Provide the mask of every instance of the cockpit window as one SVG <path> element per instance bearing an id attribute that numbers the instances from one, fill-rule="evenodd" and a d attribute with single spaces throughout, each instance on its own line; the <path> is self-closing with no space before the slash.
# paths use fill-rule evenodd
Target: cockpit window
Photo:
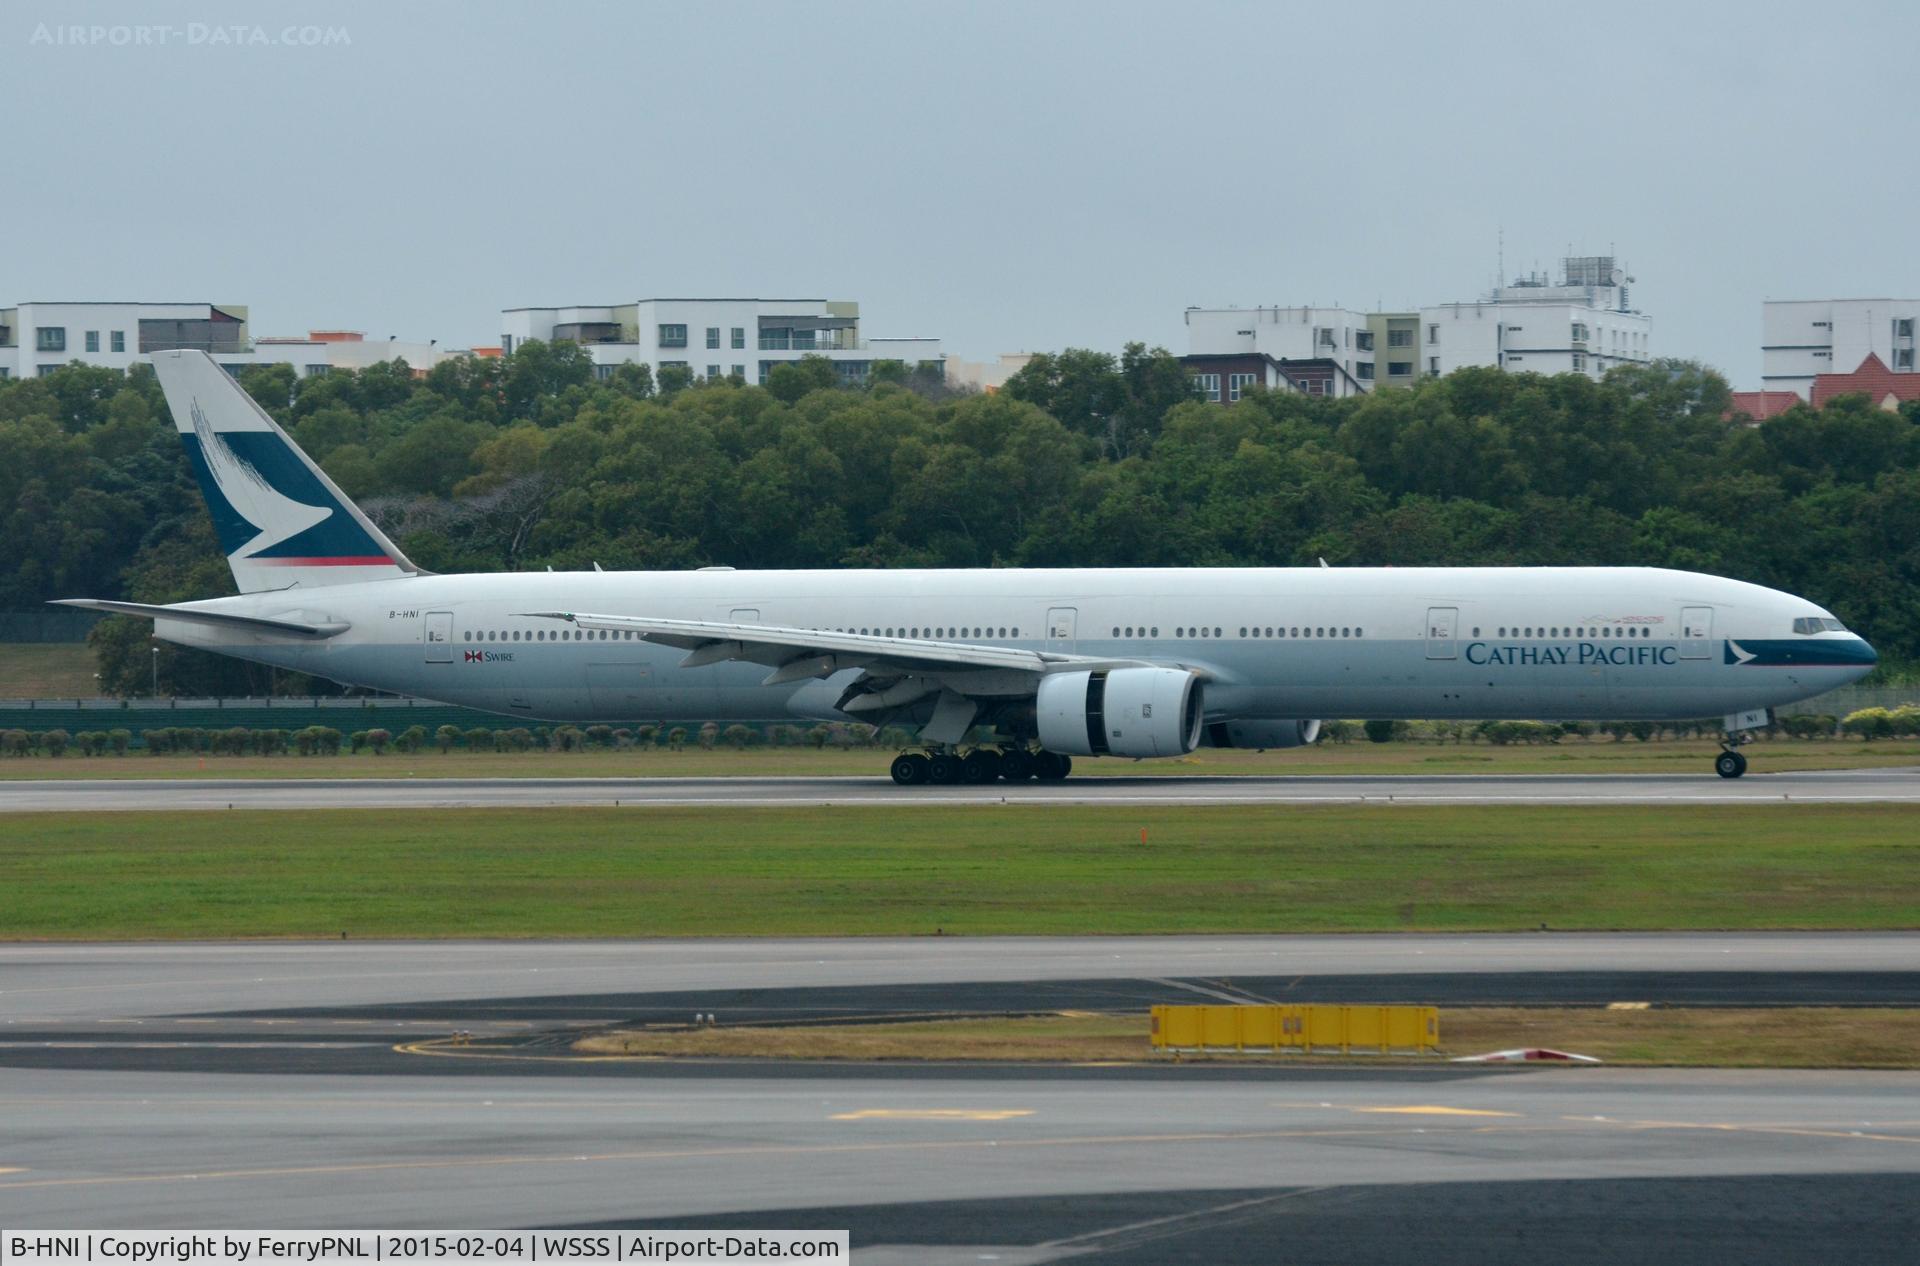
<path id="1" fill-rule="evenodd" d="M 1795 634 L 1810 635 L 1828 631 L 1845 632 L 1845 627 L 1840 620 L 1830 617 L 1800 617 L 1793 620 L 1793 630 Z"/>

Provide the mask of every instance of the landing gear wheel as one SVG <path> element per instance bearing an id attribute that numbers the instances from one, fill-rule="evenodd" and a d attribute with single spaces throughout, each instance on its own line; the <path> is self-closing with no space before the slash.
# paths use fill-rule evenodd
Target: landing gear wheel
<path id="1" fill-rule="evenodd" d="M 1063 754 L 1048 752 L 1041 752 L 1034 757 L 1034 773 L 1036 778 L 1043 781 L 1058 781 L 1067 777 L 1071 770 L 1071 758 Z"/>
<path id="2" fill-rule="evenodd" d="M 990 750 L 980 749 L 970 753 L 960 761 L 959 780 L 964 785 L 978 785 L 993 781 L 999 775 L 1001 762 L 999 754 Z"/>
<path id="3" fill-rule="evenodd" d="M 936 785 L 952 785 L 960 782 L 960 759 L 949 753 L 941 752 L 927 757 L 929 781 Z"/>
<path id="4" fill-rule="evenodd" d="M 1000 757 L 1000 777 L 1007 782 L 1015 783 L 1024 781 L 1034 776 L 1034 760 L 1032 755 L 1024 749 L 1012 748 L 1002 750 Z"/>
<path id="5" fill-rule="evenodd" d="M 1715 759 L 1715 771 L 1721 778 L 1734 779 L 1741 777 L 1747 771 L 1748 763 L 1746 758 L 1737 751 L 1725 750 Z"/>
<path id="6" fill-rule="evenodd" d="M 917 754 L 902 754 L 893 761 L 890 770 L 891 775 L 896 784 L 903 786 L 916 786 L 926 783 L 929 779 L 928 758 Z"/>

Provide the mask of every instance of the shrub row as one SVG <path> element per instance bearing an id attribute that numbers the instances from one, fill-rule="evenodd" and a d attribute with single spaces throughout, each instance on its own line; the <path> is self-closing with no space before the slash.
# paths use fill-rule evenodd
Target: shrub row
<path id="1" fill-rule="evenodd" d="M 312 726 L 297 730 L 175 727 L 141 730 L 137 745 L 152 755 L 186 754 L 335 756 L 341 753 L 498 752 L 605 750 L 774 747 L 831 749 L 911 747 L 915 738 L 909 730 L 834 723 L 758 726 L 708 723 L 700 726 L 550 726 L 501 728 L 441 726 L 432 731 L 417 725 L 397 732 L 375 727 L 346 733 L 332 727 Z M 1329 720 L 1322 724 L 1322 740 L 1338 744 L 1356 741 L 1509 745 L 1556 744 L 1566 741 L 1664 741 L 1718 737 L 1722 729 L 1717 718 L 1674 723 L 1608 722 Z M 1920 736 L 1920 705 L 1868 709 L 1839 718 L 1822 714 L 1789 715 L 1759 736 L 1816 739 L 1851 736 L 1866 740 Z M 123 755 L 135 746 L 135 735 L 125 728 L 102 731 L 0 731 L 0 753 L 10 756 Z M 975 742 L 991 741 L 986 734 L 975 733 Z"/>
<path id="2" fill-rule="evenodd" d="M 550 726 L 501 728 L 441 726 L 432 731 L 417 725 L 397 732 L 375 727 L 346 733 L 332 727 L 312 726 L 298 730 L 276 729 L 174 727 L 142 730 L 137 744 L 150 755 L 201 754 L 335 756 L 342 752 L 413 753 L 425 750 L 491 752 L 607 750 L 664 747 L 677 751 L 691 744 L 701 748 L 766 746 L 827 748 L 906 747 L 913 741 L 910 732 L 855 724 L 777 725 L 762 727 L 710 723 L 700 726 Z M 70 733 L 63 729 L 36 731 L 0 730 L 0 754 L 61 756 L 73 750 L 87 756 L 126 754 L 135 744 L 135 735 L 127 729 Z"/>

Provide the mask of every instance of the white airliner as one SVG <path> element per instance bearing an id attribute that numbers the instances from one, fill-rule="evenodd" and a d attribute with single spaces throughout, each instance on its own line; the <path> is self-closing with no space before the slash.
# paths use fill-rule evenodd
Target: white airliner
<path id="1" fill-rule="evenodd" d="M 1770 720 L 1770 709 L 1856 681 L 1874 667 L 1876 653 L 1828 612 L 1783 592 L 1720 577 L 1655 568 L 1147 569 L 743 571 L 431 574 L 413 565 L 213 360 L 198 351 L 157 352 L 152 358 L 241 594 L 169 606 L 74 598 L 65 604 L 152 617 L 159 638 L 349 683 L 523 718 L 575 722 L 815 718 L 917 728 L 924 750 L 898 756 L 890 772 L 902 784 L 1065 777 L 1073 756 L 1177 757 L 1203 745 L 1283 749 L 1315 741 L 1320 717 L 1645 720 L 1723 716 L 1726 736 L 1715 770 L 1729 779 L 1746 771 L 1740 742 Z M 979 725 L 999 736 L 993 747 L 965 745 Z"/>

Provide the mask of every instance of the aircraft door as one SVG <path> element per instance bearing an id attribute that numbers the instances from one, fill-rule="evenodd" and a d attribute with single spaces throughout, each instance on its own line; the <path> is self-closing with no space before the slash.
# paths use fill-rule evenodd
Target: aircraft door
<path id="1" fill-rule="evenodd" d="M 1686 607 L 1681 610 L 1681 631 L 1679 655 L 1683 659 L 1709 659 L 1712 636 L 1712 620 L 1713 612 L 1711 607 Z"/>
<path id="2" fill-rule="evenodd" d="M 444 611 L 428 611 L 424 617 L 424 633 L 425 663 L 449 663 L 452 659 L 451 639 L 453 619 L 452 613 Z"/>
<path id="3" fill-rule="evenodd" d="M 1047 619 L 1046 640 L 1046 650 L 1072 654 L 1075 648 L 1077 613 L 1077 608 L 1050 608 Z"/>
<path id="4" fill-rule="evenodd" d="M 1457 608 L 1430 608 L 1427 613 L 1426 628 L 1426 658 L 1432 660 L 1451 660 L 1457 658 L 1457 634 L 1458 612 Z"/>

